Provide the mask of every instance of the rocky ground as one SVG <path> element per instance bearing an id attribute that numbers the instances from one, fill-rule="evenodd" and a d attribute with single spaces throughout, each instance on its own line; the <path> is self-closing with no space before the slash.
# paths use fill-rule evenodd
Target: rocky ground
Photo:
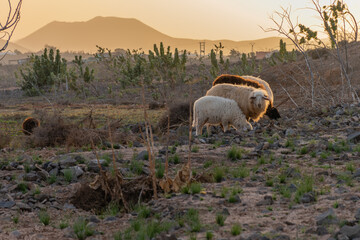
<path id="1" fill-rule="evenodd" d="M 203 136 L 194 138 L 191 155 L 191 165 L 193 177 L 198 180 L 180 192 L 168 194 L 160 193 L 159 199 L 141 199 L 141 205 L 132 204 L 130 213 L 126 213 L 123 207 L 112 204 L 95 205 L 100 201 L 94 194 L 83 192 L 79 195 L 90 194 L 87 204 L 98 208 L 87 210 L 85 204 L 78 204 L 79 188 L 93 181 L 99 170 L 97 160 L 90 148 L 84 148 L 67 154 L 62 148 L 34 148 L 22 150 L 6 148 L 0 152 L 0 239 L 174 239 L 336 239 L 360 239 L 360 104 L 349 104 L 322 109 L 289 109 L 281 111 L 282 118 L 274 123 L 264 119 L 254 125 L 253 131 L 236 134 L 234 130 L 224 133 L 215 129 L 210 137 Z M 149 172 L 146 149 L 139 141 L 128 145 L 116 144 L 115 154 L 117 167 L 127 180 L 145 178 Z M 187 128 L 181 127 L 171 131 L 170 158 L 170 170 L 172 177 L 188 159 Z M 112 171 L 112 150 L 104 148 L 98 152 L 102 168 Z M 166 150 L 155 138 L 158 159 L 157 174 L 161 176 Z"/>

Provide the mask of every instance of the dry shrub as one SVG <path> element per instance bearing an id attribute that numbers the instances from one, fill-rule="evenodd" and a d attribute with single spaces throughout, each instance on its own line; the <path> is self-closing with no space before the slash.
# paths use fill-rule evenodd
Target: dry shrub
<path id="1" fill-rule="evenodd" d="M 163 104 L 156 102 L 150 102 L 149 105 L 149 109 L 154 110 L 159 109 L 164 107 L 164 104 Z"/>
<path id="2" fill-rule="evenodd" d="M 91 144 L 91 140 L 96 144 L 102 143 L 105 141 L 109 141 L 108 137 L 109 135 L 109 126 L 113 136 L 113 141 L 118 143 L 125 144 L 132 140 L 130 135 L 122 130 L 121 120 L 117 120 L 112 122 L 107 126 L 97 130 L 91 115 L 87 116 L 78 123 L 71 123 L 63 118 L 60 113 L 55 113 L 51 115 L 44 113 L 40 113 L 40 118 L 42 123 L 39 127 L 35 128 L 32 135 L 28 139 L 29 145 L 36 147 L 51 147 L 65 145 L 68 150 L 71 147 L 77 147 L 88 146 Z"/>
<path id="3" fill-rule="evenodd" d="M 51 115 L 42 114 L 41 118 L 43 124 L 38 127 L 34 129 L 33 134 L 29 137 L 29 141 L 32 146 L 39 147 L 45 147 L 49 146 L 51 147 L 65 145 L 68 147 L 71 146 L 79 147 L 90 144 L 91 137 L 96 142 L 98 142 L 100 138 L 94 130 L 90 129 L 85 129 L 81 128 L 75 124 L 66 121 L 59 113 L 55 113 Z"/>
<path id="4" fill-rule="evenodd" d="M 75 126 L 71 124 L 66 122 L 59 113 L 55 113 L 50 116 L 42 116 L 44 119 L 42 125 L 34 129 L 33 134 L 29 138 L 29 140 L 33 146 L 37 147 L 56 146 L 65 144 L 68 136 L 71 133 Z"/>
<path id="5" fill-rule="evenodd" d="M 188 125 L 189 123 L 189 107 L 190 107 L 188 102 L 179 102 L 181 103 L 176 103 L 170 106 L 169 110 L 170 116 L 170 128 L 176 128 L 180 126 L 181 125 Z M 168 122 L 168 112 L 165 112 L 164 114 L 159 121 L 158 126 L 157 126 L 160 131 L 165 132 L 167 128 Z M 191 107 L 194 106 L 192 102 Z"/>
<path id="6" fill-rule="evenodd" d="M 101 213 L 107 205 L 111 202 L 122 204 L 120 197 L 116 199 L 113 198 L 109 192 L 107 195 L 103 188 L 103 185 L 96 183 L 99 186 L 94 187 L 94 183 L 89 184 L 83 183 L 81 186 L 73 196 L 71 200 L 71 203 L 78 208 L 88 211 L 92 210 L 96 213 Z M 153 190 L 151 184 L 151 178 L 148 176 L 143 176 L 130 180 L 126 180 L 121 183 L 121 189 L 126 202 L 131 206 L 134 206 L 140 202 L 146 202 L 152 199 L 153 194 Z M 106 184 L 109 188 L 113 190 L 118 187 L 114 178 L 106 178 Z"/>

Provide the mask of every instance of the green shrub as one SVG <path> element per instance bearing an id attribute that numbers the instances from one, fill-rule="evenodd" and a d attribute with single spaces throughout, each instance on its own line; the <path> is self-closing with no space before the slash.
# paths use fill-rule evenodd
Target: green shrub
<path id="1" fill-rule="evenodd" d="M 43 223 L 46 227 L 50 222 L 50 216 L 45 210 L 41 210 L 39 213 L 39 218 L 41 223 Z"/>
<path id="2" fill-rule="evenodd" d="M 214 169 L 214 173 L 213 171 L 214 176 L 214 180 L 219 183 L 220 182 L 221 182 L 224 177 L 225 173 L 224 169 L 221 167 L 217 167 L 215 168 Z"/>
<path id="3" fill-rule="evenodd" d="M 87 225 L 87 221 L 85 219 L 81 218 L 80 218 L 76 220 L 73 225 L 73 229 L 76 236 L 79 240 L 84 240 L 86 237 L 91 236 L 94 234 L 94 230 Z"/>
<path id="4" fill-rule="evenodd" d="M 191 153 L 192 152 L 196 153 L 199 152 L 199 146 L 195 146 L 197 145 L 193 146 L 191 149 Z"/>
<path id="5" fill-rule="evenodd" d="M 242 149 L 239 148 L 233 145 L 231 149 L 227 151 L 227 156 L 230 160 L 234 161 L 238 159 L 241 159 L 242 157 Z"/>
<path id="6" fill-rule="evenodd" d="M 63 172 L 65 181 L 69 183 L 71 183 L 73 179 L 73 171 L 70 169 L 64 169 Z"/>
<path id="7" fill-rule="evenodd" d="M 200 193 L 201 189 L 201 184 L 196 182 L 192 183 L 191 182 L 190 189 L 191 193 L 194 194 Z"/>
<path id="8" fill-rule="evenodd" d="M 216 217 L 216 223 L 220 226 L 224 226 L 224 223 L 226 219 L 224 215 L 220 214 L 217 214 Z"/>
<path id="9" fill-rule="evenodd" d="M 242 230 L 242 226 L 239 224 L 234 224 L 231 228 L 231 234 L 234 236 L 239 236 L 237 235 L 241 234 Z"/>
<path id="10" fill-rule="evenodd" d="M 136 173 L 134 174 L 141 175 L 143 172 L 143 167 L 144 163 L 143 162 L 138 160 L 132 159 L 130 162 L 130 168 L 131 172 Z"/>

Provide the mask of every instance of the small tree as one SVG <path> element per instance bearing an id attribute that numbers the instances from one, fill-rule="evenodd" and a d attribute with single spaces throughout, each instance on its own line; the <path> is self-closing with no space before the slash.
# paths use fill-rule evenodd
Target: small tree
<path id="1" fill-rule="evenodd" d="M 87 65 L 84 70 L 84 63 L 85 63 L 82 58 L 82 56 L 75 56 L 75 58 L 73 61 L 74 65 L 75 63 L 75 68 L 78 73 L 76 74 L 72 73 L 72 80 L 70 84 L 70 88 L 74 90 L 78 93 L 82 93 L 85 99 L 88 94 L 89 96 L 89 90 L 90 92 L 89 86 L 91 86 L 95 91 L 97 93 L 96 87 L 91 83 L 95 80 L 94 73 L 94 69 L 90 69 Z"/>
<path id="2" fill-rule="evenodd" d="M 61 82 L 64 82 L 67 76 L 67 61 L 63 58 L 61 58 L 60 51 L 56 49 L 56 54 L 54 57 L 54 50 L 55 49 L 51 48 L 48 54 L 48 48 L 45 48 L 43 54 L 39 56 L 32 54 L 30 57 L 30 64 L 25 69 L 21 69 L 20 73 L 23 80 L 20 84 L 21 89 L 26 92 L 26 94 L 30 96 L 39 95 L 41 91 L 45 90 L 46 88 L 53 87 L 55 91 L 60 86 Z"/>
<path id="3" fill-rule="evenodd" d="M 224 60 L 224 56 L 223 51 L 224 47 L 220 41 L 219 45 L 214 44 L 215 48 L 216 49 L 212 49 L 210 53 L 211 66 L 210 73 L 213 78 L 215 78 L 220 74 L 228 72 L 230 64 L 230 63 L 229 59 Z M 219 59 L 218 61 L 217 55 L 219 55 Z"/>

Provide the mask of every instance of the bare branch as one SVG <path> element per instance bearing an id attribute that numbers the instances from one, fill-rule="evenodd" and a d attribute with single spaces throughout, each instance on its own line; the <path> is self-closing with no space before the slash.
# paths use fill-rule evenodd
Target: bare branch
<path id="1" fill-rule="evenodd" d="M 12 12 L 13 8 L 10 0 L 8 0 L 9 8 L 9 12 L 5 23 L 4 24 L 0 23 L 0 33 L 4 34 L 3 35 L 0 39 L 4 39 L 5 37 L 5 42 L 1 48 L 0 46 L 0 52 L 4 51 L 8 46 L 10 40 L 17 25 L 20 20 L 20 16 L 21 16 L 20 12 L 22 4 L 22 0 L 19 0 L 14 12 Z"/>

